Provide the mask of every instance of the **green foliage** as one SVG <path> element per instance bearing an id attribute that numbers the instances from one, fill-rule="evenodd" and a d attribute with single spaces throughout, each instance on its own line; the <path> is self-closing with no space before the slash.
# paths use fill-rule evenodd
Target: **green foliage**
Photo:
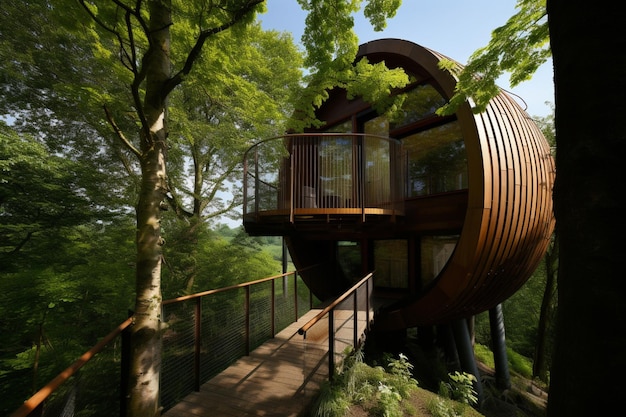
<path id="1" fill-rule="evenodd" d="M 309 74 L 305 79 L 306 89 L 294 97 L 296 111 L 288 125 L 289 129 L 298 132 L 310 126 L 318 126 L 322 123 L 315 118 L 315 109 L 320 107 L 328 97 L 328 92 L 335 87 L 346 88 L 350 94 L 362 96 L 369 103 L 376 103 L 378 111 L 382 113 L 399 109 L 404 96 L 389 97 L 390 88 L 401 87 L 408 83 L 408 79 L 402 70 L 389 70 L 384 64 L 372 65 L 363 60 L 354 65 L 354 61 L 358 50 L 358 39 L 353 29 L 354 22 L 353 14 L 361 10 L 362 0 L 342 0 L 329 2 L 322 0 L 298 0 L 303 10 L 307 11 L 306 26 L 302 40 L 306 50 L 305 66 L 309 68 Z M 401 3 L 401 0 L 368 0 L 363 9 L 364 15 L 369 19 L 375 30 L 382 30 L 385 26 L 385 19 L 394 16 Z M 375 101 L 383 97 L 382 102 Z"/>
<path id="2" fill-rule="evenodd" d="M 474 353 L 476 360 L 483 363 L 492 369 L 495 365 L 493 356 L 493 352 L 486 346 L 477 342 L 474 346 Z"/>
<path id="3" fill-rule="evenodd" d="M 514 351 L 510 348 L 507 348 L 507 355 L 510 367 L 511 370 L 518 373 L 524 377 L 528 379 L 532 379 L 532 361 L 528 358 Z"/>
<path id="4" fill-rule="evenodd" d="M 477 113 L 484 111 L 490 99 L 499 94 L 499 89 L 495 84 L 496 80 L 505 72 L 510 72 L 510 83 L 513 87 L 524 81 L 530 79 L 539 66 L 543 64 L 551 55 L 549 44 L 549 35 L 545 0 L 518 0 L 516 7 L 519 11 L 509 19 L 506 24 L 494 30 L 490 41 L 488 45 L 475 51 L 464 68 L 459 67 L 456 63 L 449 61 L 443 61 L 439 66 L 449 71 L 458 78 L 455 94 L 447 105 L 438 110 L 439 114 L 453 114 L 459 106 L 469 99 L 473 100 L 473 110 Z"/>
<path id="5" fill-rule="evenodd" d="M 363 353 L 359 350 L 352 352 L 348 349 L 342 371 L 336 374 L 333 380 L 322 385 L 320 395 L 313 406 L 313 415 L 323 417 L 344 416 L 351 405 L 358 404 L 373 415 L 391 417 L 401 417 L 405 414 L 401 401 L 409 396 L 411 392 L 418 384 L 411 374 L 412 366 L 408 361 L 407 357 L 401 354 L 397 359 L 385 354 L 386 366 L 371 366 L 363 362 Z"/>
<path id="6" fill-rule="evenodd" d="M 534 357 L 537 340 L 538 325 L 543 297 L 546 283 L 545 265 L 542 261 L 527 282 L 514 294 L 502 304 L 502 308 L 506 331 L 506 342 L 508 347 L 526 357 Z M 475 334 L 477 343 L 491 347 L 491 338 L 488 311 L 475 316 Z"/>
<path id="7" fill-rule="evenodd" d="M 507 357 L 509 369 L 528 379 L 532 379 L 532 360 L 525 356 L 515 351 L 511 348 L 507 346 Z M 487 346 L 480 344 L 476 344 L 474 347 L 475 356 L 477 360 L 492 368 L 494 367 L 493 353 Z"/>
<path id="8" fill-rule="evenodd" d="M 428 404 L 429 410 L 434 417 L 454 417 L 463 415 L 466 406 L 472 406 L 478 403 L 478 398 L 473 386 L 476 378 L 473 374 L 456 372 L 448 374 L 448 381 L 440 381 L 439 394 L 442 398 L 432 399 Z M 453 399 L 455 403 L 446 402 L 444 399 Z"/>
<path id="9" fill-rule="evenodd" d="M 455 403 L 445 399 L 441 397 L 431 398 L 427 403 L 427 410 L 431 413 L 432 417 L 458 417 L 463 416 L 466 408 L 463 404 Z"/>
<path id="10" fill-rule="evenodd" d="M 452 399 L 464 404 L 473 405 L 477 404 L 478 400 L 477 394 L 472 385 L 476 382 L 476 377 L 473 375 L 465 372 L 461 373 L 457 371 L 449 374 L 449 391 Z"/>

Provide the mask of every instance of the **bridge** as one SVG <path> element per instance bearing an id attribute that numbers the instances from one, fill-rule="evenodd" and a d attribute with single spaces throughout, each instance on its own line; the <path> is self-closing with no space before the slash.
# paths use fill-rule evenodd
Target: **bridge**
<path id="1" fill-rule="evenodd" d="M 330 378 L 341 364 L 346 351 L 362 344 L 374 318 L 373 273 L 368 274 L 332 302 L 320 303 L 303 284 L 297 271 L 263 279 L 163 301 L 163 317 L 168 326 L 163 338 L 161 381 L 161 406 L 165 417 L 199 416 L 208 411 L 224 416 L 296 416 L 310 404 L 322 382 Z M 23 404 L 11 417 L 54 415 L 126 415 L 124 400 L 128 365 L 126 333 L 133 321 L 128 318 Z"/>

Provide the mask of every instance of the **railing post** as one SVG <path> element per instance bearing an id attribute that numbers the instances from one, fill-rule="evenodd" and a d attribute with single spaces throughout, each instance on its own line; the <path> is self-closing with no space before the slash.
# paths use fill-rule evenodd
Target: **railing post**
<path id="1" fill-rule="evenodd" d="M 358 294 L 360 287 L 354 292 L 353 297 L 353 311 L 354 317 L 353 342 L 353 346 L 356 350 L 356 347 L 358 343 Z"/>
<path id="2" fill-rule="evenodd" d="M 295 154 L 294 150 L 296 147 L 295 141 L 291 141 L 290 145 L 291 149 L 289 149 L 290 159 L 289 163 L 290 165 L 290 187 L 289 210 L 289 219 L 292 224 L 295 222 L 294 206 L 295 202 L 295 182 L 294 178 L 295 174 L 295 166 L 294 168 L 295 163 L 294 158 L 295 160 Z"/>
<path id="3" fill-rule="evenodd" d="M 246 356 L 250 355 L 250 287 L 248 284 L 245 288 L 245 340 Z"/>
<path id="4" fill-rule="evenodd" d="M 296 323 L 299 317 L 298 302 L 298 287 L 297 285 L 298 275 L 297 271 L 294 271 L 294 299 L 295 315 L 295 319 Z"/>
<path id="5" fill-rule="evenodd" d="M 254 195 L 255 211 L 255 215 L 258 219 L 260 209 L 259 206 L 259 192 L 260 188 L 259 173 L 259 169 L 258 156 L 259 146 L 256 146 L 254 153 Z"/>
<path id="6" fill-rule="evenodd" d="M 360 165 L 358 169 L 359 183 L 360 200 L 361 216 L 361 221 L 364 223 L 366 219 L 365 213 L 366 201 L 366 189 L 365 182 L 366 178 L 365 171 L 367 164 L 366 158 L 367 154 L 365 149 L 367 140 L 364 136 L 359 136 L 360 146 Z"/>
<path id="7" fill-rule="evenodd" d="M 366 330 L 369 331 L 370 327 L 370 282 L 373 282 L 373 275 L 366 281 L 365 285 L 366 291 L 366 303 L 365 301 L 366 307 Z"/>
<path id="8" fill-rule="evenodd" d="M 334 309 L 332 309 L 328 312 L 329 316 L 329 380 L 334 380 L 335 365 L 334 350 L 335 352 L 334 339 L 335 341 L 334 318 Z"/>
<path id="9" fill-rule="evenodd" d="M 202 310 L 201 303 L 202 297 L 198 297 L 196 300 L 194 315 L 194 373 L 194 388 L 196 392 L 200 392 L 200 363 L 201 341 L 201 320 Z"/>
<path id="10" fill-rule="evenodd" d="M 275 279 L 271 281 L 271 298 L 272 296 L 271 305 L 271 331 L 272 339 L 275 335 L 275 283 Z"/>

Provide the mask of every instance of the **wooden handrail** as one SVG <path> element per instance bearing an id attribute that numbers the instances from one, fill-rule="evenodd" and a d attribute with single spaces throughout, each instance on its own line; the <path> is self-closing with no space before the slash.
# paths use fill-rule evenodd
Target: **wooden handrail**
<path id="1" fill-rule="evenodd" d="M 209 290 L 189 295 L 166 300 L 162 301 L 162 305 L 167 305 L 175 303 L 203 297 L 209 295 L 226 291 L 235 289 L 248 287 L 257 284 L 265 282 L 274 280 L 278 278 L 285 277 L 298 273 L 305 270 L 313 268 L 319 265 L 313 265 L 298 270 L 284 273 L 244 283 L 234 285 L 217 289 Z"/>
<path id="2" fill-rule="evenodd" d="M 373 272 L 371 272 L 368 274 L 352 287 L 335 300 L 314 317 L 310 320 L 298 330 L 298 334 L 306 336 L 306 333 L 309 329 L 323 318 L 327 314 L 336 307 L 359 288 L 373 276 Z"/>
<path id="3" fill-rule="evenodd" d="M 26 417 L 34 410 L 53 392 L 66 381 L 87 362 L 98 353 L 110 342 L 114 339 L 132 324 L 134 318 L 130 317 L 123 322 L 116 328 L 107 335 L 98 343 L 86 352 L 77 360 L 71 365 L 59 374 L 51 381 L 32 396 L 18 409 L 9 417 Z"/>

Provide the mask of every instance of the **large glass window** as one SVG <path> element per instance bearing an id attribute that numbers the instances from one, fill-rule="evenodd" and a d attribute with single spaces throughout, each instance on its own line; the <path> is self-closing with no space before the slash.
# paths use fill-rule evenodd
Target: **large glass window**
<path id="1" fill-rule="evenodd" d="M 408 164 L 407 169 L 407 197 L 414 197 L 462 189 L 467 188 L 467 160 L 463 138 L 458 121 L 454 121 L 402 138 L 403 148 L 407 155 Z"/>
<path id="2" fill-rule="evenodd" d="M 408 288 L 408 244 L 406 240 L 379 240 L 374 242 L 374 266 L 375 272 L 374 280 L 376 287 L 393 288 Z"/>
<path id="3" fill-rule="evenodd" d="M 318 162 L 319 170 L 320 201 L 317 207 L 330 208 L 337 208 L 346 206 L 350 204 L 349 202 L 355 200 L 354 189 L 355 181 L 353 175 L 353 166 L 354 148 L 353 144 L 354 138 L 350 137 L 328 137 L 320 141 Z"/>
<path id="4" fill-rule="evenodd" d="M 446 103 L 446 101 L 435 88 L 428 84 L 418 86 L 414 89 L 406 93 L 406 97 L 401 110 L 393 115 L 390 125 L 391 130 L 414 123 L 426 118 L 434 116 L 437 109 Z"/>
<path id="5" fill-rule="evenodd" d="M 337 244 L 337 258 L 341 269 L 345 277 L 349 279 L 354 283 L 358 282 L 363 276 L 363 270 L 361 262 L 361 246 L 359 242 L 351 241 L 339 241 Z"/>
<path id="6" fill-rule="evenodd" d="M 364 172 L 365 202 L 366 206 L 376 206 L 390 201 L 391 195 L 391 191 L 390 142 L 374 137 L 370 137 L 366 136 L 364 140 Z M 386 137 L 388 136 L 389 124 L 387 117 L 381 116 L 370 120 L 364 123 L 364 133 Z"/>
<path id="7" fill-rule="evenodd" d="M 449 260 L 458 242 L 458 235 L 450 236 L 423 236 L 421 239 L 421 269 L 422 285 L 425 285 L 439 275 Z"/>

